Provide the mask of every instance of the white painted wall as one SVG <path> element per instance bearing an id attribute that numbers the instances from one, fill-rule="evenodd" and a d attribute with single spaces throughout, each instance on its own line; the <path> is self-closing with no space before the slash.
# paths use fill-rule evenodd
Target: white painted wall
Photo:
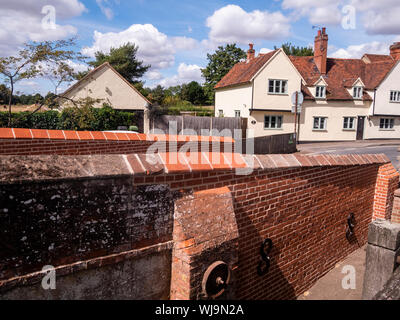
<path id="1" fill-rule="evenodd" d="M 96 72 L 77 87 L 67 94 L 67 98 L 76 99 L 90 97 L 96 99 L 103 99 L 100 103 L 96 104 L 95 107 L 101 107 L 104 102 L 108 102 L 114 109 L 137 110 L 145 110 L 148 103 L 144 98 L 122 79 L 109 67 L 105 66 Z M 69 105 L 71 102 L 64 102 L 63 106 Z"/>
<path id="2" fill-rule="evenodd" d="M 354 130 L 347 130 L 343 129 L 343 117 L 350 117 L 367 116 L 370 102 L 363 105 L 359 105 L 352 102 L 325 102 L 325 103 L 318 101 L 318 103 L 312 102 L 305 102 L 303 105 L 300 121 L 300 132 L 299 137 L 300 141 L 337 141 L 356 140 L 357 124 L 357 118 L 356 121 Z M 327 121 L 326 130 L 321 131 L 313 129 L 314 117 L 326 117 Z"/>
<path id="3" fill-rule="evenodd" d="M 264 136 L 271 135 L 276 135 L 290 133 L 294 133 L 294 116 L 291 112 L 271 111 L 252 111 L 251 115 L 248 119 L 248 129 L 252 129 L 254 133 L 254 137 Z M 282 116 L 283 120 L 282 129 L 264 129 L 264 115 Z M 257 123 L 252 124 L 253 119 Z"/>
<path id="4" fill-rule="evenodd" d="M 291 98 L 293 92 L 301 90 L 301 77 L 289 59 L 284 52 L 280 50 L 275 56 L 276 57 L 270 59 L 266 65 L 254 79 L 254 92 L 253 109 L 289 110 L 291 110 L 292 105 Z M 268 89 L 269 79 L 288 80 L 288 94 L 269 94 Z"/>
<path id="5" fill-rule="evenodd" d="M 377 89 L 376 91 L 375 100 L 374 115 L 400 115 L 400 103 L 396 103 L 390 102 L 390 91 L 393 90 L 400 91 L 400 63 L 397 64 Z"/>
<path id="6" fill-rule="evenodd" d="M 400 117 L 380 116 L 370 116 L 370 118 L 366 120 L 366 125 L 365 136 L 364 134 L 365 139 L 400 139 Z M 382 118 L 393 118 L 394 120 L 394 128 L 389 130 L 387 129 L 380 129 L 379 124 L 380 126 L 380 119 Z"/>
<path id="7" fill-rule="evenodd" d="M 219 115 L 219 110 L 223 110 L 224 117 L 235 117 L 235 110 L 241 110 L 241 117 L 245 118 L 249 117 L 249 111 L 251 107 L 252 95 L 252 84 L 247 84 L 245 85 L 225 88 L 217 89 L 215 96 L 215 116 L 218 117 Z"/>

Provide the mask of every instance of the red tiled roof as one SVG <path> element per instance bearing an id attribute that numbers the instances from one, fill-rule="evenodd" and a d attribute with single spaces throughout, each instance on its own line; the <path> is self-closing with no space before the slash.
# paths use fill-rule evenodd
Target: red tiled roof
<path id="1" fill-rule="evenodd" d="M 370 54 L 364 54 L 364 55 L 362 58 L 362 59 L 367 58 L 367 61 L 368 59 L 370 63 L 381 62 L 392 62 L 393 60 L 393 58 L 389 55 Z"/>
<path id="2" fill-rule="evenodd" d="M 246 83 L 250 81 L 253 77 L 260 69 L 278 50 L 275 50 L 265 54 L 260 54 L 255 58 L 249 61 L 240 62 L 234 65 L 232 69 L 218 82 L 215 88 L 219 88 Z"/>
<path id="3" fill-rule="evenodd" d="M 396 62 L 393 60 L 389 62 L 376 62 L 367 64 L 362 59 L 347 59 L 327 58 L 327 74 L 323 76 L 324 79 L 327 84 L 327 100 L 353 100 L 347 89 L 351 87 L 357 79 L 361 79 L 367 89 L 374 89 L 381 83 L 389 71 L 392 69 Z M 321 76 L 320 72 L 315 63 L 313 57 L 305 57 L 289 56 L 292 62 L 305 80 L 308 86 L 312 86 Z M 371 101 L 373 99 L 366 93 L 364 93 L 363 100 Z"/>
<path id="4" fill-rule="evenodd" d="M 322 76 L 327 84 L 327 100 L 354 100 L 347 89 L 352 87 L 355 81 L 360 78 L 364 84 L 366 89 L 373 90 L 382 82 L 388 73 L 394 66 L 396 62 L 391 56 L 367 54 L 363 56 L 368 58 L 370 62 L 366 62 L 362 59 L 349 59 L 327 58 L 327 74 Z M 259 56 L 248 62 L 241 62 L 236 64 L 230 71 L 215 87 L 216 89 L 228 86 L 242 84 L 250 81 L 252 78 L 271 57 L 278 51 L 276 50 L 267 54 Z M 305 81 L 307 86 L 312 86 L 320 79 L 321 74 L 314 61 L 314 56 L 288 56 Z M 302 86 L 301 90 L 308 101 L 315 99 L 306 86 Z M 368 93 L 364 92 L 363 101 L 373 101 Z"/>

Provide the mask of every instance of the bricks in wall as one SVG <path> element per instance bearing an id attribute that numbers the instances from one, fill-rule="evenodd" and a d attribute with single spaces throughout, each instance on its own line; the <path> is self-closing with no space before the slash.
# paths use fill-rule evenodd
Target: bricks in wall
<path id="1" fill-rule="evenodd" d="M 399 186 L 399 174 L 390 162 L 379 167 L 376 184 L 376 189 L 374 201 L 374 210 L 373 219 L 381 218 L 382 219 L 391 220 L 394 201 L 394 195 L 395 191 Z M 394 220 L 397 220 L 397 215 L 395 210 Z"/>
<path id="2" fill-rule="evenodd" d="M 400 223 L 400 189 L 397 189 L 394 194 L 393 207 L 392 211 L 391 220 L 394 223 Z"/>
<path id="3" fill-rule="evenodd" d="M 229 152 L 232 152 L 232 147 L 233 139 L 228 137 L 183 136 L 127 133 L 84 131 L 50 130 L 11 128 L 0 128 L 0 154 L 5 155 L 81 155 L 108 154 L 117 154 L 146 153 L 151 146 L 155 147 L 154 151 L 159 152 L 164 152 L 172 150 L 178 151 L 182 148 L 199 151 L 203 148 L 209 151 L 213 150 L 219 152 L 229 148 Z"/>
<path id="4" fill-rule="evenodd" d="M 224 262 L 233 270 L 237 266 L 238 258 L 238 233 L 231 192 L 227 187 L 212 189 L 187 194 L 175 202 L 175 213 L 173 237 L 174 241 L 171 283 L 171 299 L 178 300 L 198 299 L 202 292 L 202 278 L 208 267 L 217 260 Z M 218 298 L 231 299 L 235 298 L 235 281 L 233 276 L 226 291 Z"/>
<path id="5" fill-rule="evenodd" d="M 171 188 L 186 190 L 205 190 L 227 186 L 233 195 L 235 217 L 239 234 L 239 258 L 237 276 L 236 299 L 293 299 L 308 289 L 337 263 L 366 242 L 368 225 L 371 220 L 374 208 L 374 196 L 378 165 L 363 165 L 361 166 L 327 166 L 303 168 L 292 168 L 272 170 L 258 170 L 248 176 L 237 176 L 230 171 L 216 172 L 175 173 L 164 176 L 147 176 L 134 178 L 136 183 L 152 183 L 156 179 L 169 184 Z M 260 277 L 255 270 L 260 259 L 259 252 L 261 243 L 266 238 L 271 238 L 274 244 L 271 254 L 271 268 L 268 274 Z M 354 213 L 356 224 L 354 236 L 349 242 L 346 238 L 347 217 L 350 213 Z M 184 299 L 195 298 L 191 294 L 189 282 L 185 283 L 180 291 L 175 287 L 175 297 Z M 182 278 L 190 279 L 190 268 L 186 263 L 180 271 Z M 207 260 L 204 264 L 212 262 Z"/>

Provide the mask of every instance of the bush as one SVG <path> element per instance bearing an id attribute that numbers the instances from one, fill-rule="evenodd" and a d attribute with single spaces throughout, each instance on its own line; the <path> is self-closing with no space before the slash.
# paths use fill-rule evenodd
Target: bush
<path id="1" fill-rule="evenodd" d="M 60 112 L 56 111 L 51 111 L 39 112 L 31 115 L 30 112 L 23 112 L 13 113 L 12 116 L 13 127 L 20 128 L 43 129 L 53 129 L 76 130 L 80 131 L 85 130 L 99 131 L 108 130 L 116 130 L 120 126 L 137 126 L 137 117 L 134 113 L 115 110 L 108 106 L 105 106 L 101 108 L 92 108 L 94 107 L 84 105 L 80 108 L 73 107 L 64 109 Z M 0 112 L 0 127 L 8 127 L 8 112 Z"/>

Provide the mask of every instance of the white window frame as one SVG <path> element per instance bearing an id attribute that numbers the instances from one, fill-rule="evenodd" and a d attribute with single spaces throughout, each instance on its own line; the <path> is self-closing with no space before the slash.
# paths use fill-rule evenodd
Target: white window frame
<path id="1" fill-rule="evenodd" d="M 343 117 L 343 130 L 345 130 L 354 131 L 356 128 L 356 117 Z M 351 120 L 353 121 L 350 121 Z"/>
<path id="2" fill-rule="evenodd" d="M 234 113 L 235 113 L 235 117 L 236 117 L 240 118 L 241 116 L 241 111 L 239 110 L 235 110 Z"/>
<path id="3" fill-rule="evenodd" d="M 223 117 L 224 113 L 223 114 L 223 109 L 219 109 L 218 112 L 218 117 Z"/>
<path id="4" fill-rule="evenodd" d="M 315 93 L 315 97 L 321 99 L 327 98 L 326 97 L 326 86 L 316 86 L 315 91 L 316 89 Z"/>
<path id="5" fill-rule="evenodd" d="M 283 116 L 281 115 L 264 115 L 264 130 L 281 130 L 283 125 Z M 275 126 L 273 128 L 272 125 L 272 118 L 275 118 L 274 122 Z M 269 118 L 268 122 L 268 126 L 266 126 L 266 120 L 267 116 Z M 281 125 L 278 127 L 279 123 Z M 280 117 L 280 121 L 279 119 Z"/>
<path id="6" fill-rule="evenodd" d="M 354 88 L 353 86 L 353 98 L 359 100 L 361 100 L 363 95 L 363 87 L 359 86 L 355 86 Z"/>
<path id="7" fill-rule="evenodd" d="M 313 118 L 313 130 L 318 131 L 326 131 L 327 129 L 327 121 L 328 117 L 320 116 L 316 116 L 314 117 Z M 315 120 L 318 119 L 318 128 L 315 128 Z M 323 127 L 321 127 L 321 123 L 323 122 Z M 321 120 L 324 119 L 323 121 Z"/>
<path id="8" fill-rule="evenodd" d="M 392 103 L 400 103 L 400 91 L 395 90 L 391 90 L 390 93 L 390 97 L 389 101 Z"/>
<path id="9" fill-rule="evenodd" d="M 287 95 L 288 93 L 288 80 L 276 79 L 269 79 L 268 82 L 268 93 L 270 94 Z M 270 90 L 271 88 L 271 82 L 273 83 L 272 86 L 272 91 Z M 284 88 L 284 90 L 282 93 L 282 88 Z"/>
<path id="10" fill-rule="evenodd" d="M 379 130 L 385 131 L 389 131 L 394 130 L 394 118 L 380 118 L 379 121 Z M 382 125 L 383 123 L 383 127 Z"/>

